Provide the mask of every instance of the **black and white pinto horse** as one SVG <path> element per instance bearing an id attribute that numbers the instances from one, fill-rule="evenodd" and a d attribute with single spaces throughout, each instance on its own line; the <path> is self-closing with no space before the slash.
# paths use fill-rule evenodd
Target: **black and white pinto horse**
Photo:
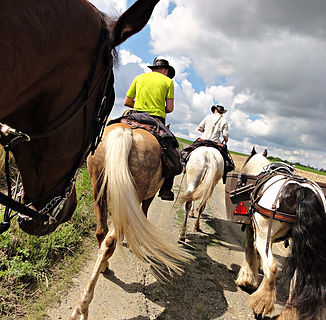
<path id="1" fill-rule="evenodd" d="M 258 317 L 263 317 L 273 311 L 276 298 L 275 283 L 277 272 L 277 267 L 272 254 L 272 243 L 291 237 L 291 252 L 284 265 L 285 274 L 291 282 L 289 296 L 285 309 L 276 319 L 281 320 L 295 320 L 326 319 L 326 215 L 325 211 L 326 205 L 325 197 L 321 188 L 315 182 L 287 172 L 287 166 L 282 170 L 276 170 L 272 176 L 261 181 L 261 185 L 252 202 L 253 213 L 252 220 L 252 226 L 246 225 L 246 258 L 240 270 L 236 281 L 237 285 L 250 289 L 257 289 L 249 298 L 249 305 Z M 266 159 L 267 151 L 258 155 L 253 147 L 251 155 L 244 164 L 242 172 L 253 175 L 257 175 L 271 167 L 270 162 Z M 258 279 L 259 257 L 260 255 L 264 276 L 262 281 L 258 288 Z"/>

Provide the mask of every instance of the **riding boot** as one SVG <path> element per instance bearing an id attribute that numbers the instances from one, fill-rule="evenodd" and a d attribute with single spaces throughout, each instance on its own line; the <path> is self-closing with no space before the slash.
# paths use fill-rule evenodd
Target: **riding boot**
<path id="1" fill-rule="evenodd" d="M 174 180 L 174 176 L 169 176 L 171 177 L 166 177 L 160 190 L 158 195 L 162 200 L 173 201 L 174 199 L 174 194 L 172 190 Z"/>

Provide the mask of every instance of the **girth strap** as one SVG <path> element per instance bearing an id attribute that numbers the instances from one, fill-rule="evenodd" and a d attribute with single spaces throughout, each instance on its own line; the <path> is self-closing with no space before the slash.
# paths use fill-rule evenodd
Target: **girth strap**
<path id="1" fill-rule="evenodd" d="M 275 218 L 276 210 L 276 206 L 280 196 L 282 190 L 284 186 L 290 179 L 291 178 L 287 177 L 283 179 L 285 180 L 282 185 L 278 191 L 277 195 L 272 205 L 272 213 L 270 216 L 268 230 L 266 244 L 266 254 L 268 257 L 268 251 L 270 243 L 271 237 L 271 232 L 273 219 Z"/>

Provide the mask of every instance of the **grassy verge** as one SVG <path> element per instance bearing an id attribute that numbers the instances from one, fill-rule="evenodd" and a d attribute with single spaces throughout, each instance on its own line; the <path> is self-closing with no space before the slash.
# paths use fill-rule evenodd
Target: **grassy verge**
<path id="1" fill-rule="evenodd" d="M 44 311 L 56 298 L 56 292 L 66 290 L 69 284 L 69 274 L 75 273 L 81 265 L 81 261 L 86 258 L 90 245 L 89 237 L 93 238 L 92 243 L 95 243 L 94 238 L 96 222 L 93 212 L 93 200 L 90 180 L 86 167 L 82 167 L 77 182 L 78 206 L 70 222 L 61 225 L 53 234 L 42 237 L 29 236 L 21 231 L 16 223 L 6 232 L 0 236 L 0 254 L 1 258 L 0 267 L 0 319 L 44 319 Z"/>

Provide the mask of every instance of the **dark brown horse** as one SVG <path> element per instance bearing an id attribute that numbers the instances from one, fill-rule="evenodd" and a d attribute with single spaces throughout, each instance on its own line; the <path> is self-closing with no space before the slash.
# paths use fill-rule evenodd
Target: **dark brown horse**
<path id="1" fill-rule="evenodd" d="M 86 0 L 2 0 L 0 4 L 0 119 L 1 141 L 5 148 L 13 153 L 18 168 L 22 177 L 24 207 L 3 194 L 0 197 L 1 202 L 19 212 L 18 219 L 21 229 L 28 233 L 36 235 L 45 235 L 55 230 L 58 225 L 70 219 L 76 205 L 76 196 L 74 182 L 78 169 L 91 151 L 95 150 L 100 139 L 106 119 L 112 108 L 114 101 L 113 76 L 112 72 L 114 48 L 144 27 L 159 0 L 138 0 L 116 22 L 100 12 Z M 11 218 L 7 216 L 2 229 L 7 229 Z"/>

